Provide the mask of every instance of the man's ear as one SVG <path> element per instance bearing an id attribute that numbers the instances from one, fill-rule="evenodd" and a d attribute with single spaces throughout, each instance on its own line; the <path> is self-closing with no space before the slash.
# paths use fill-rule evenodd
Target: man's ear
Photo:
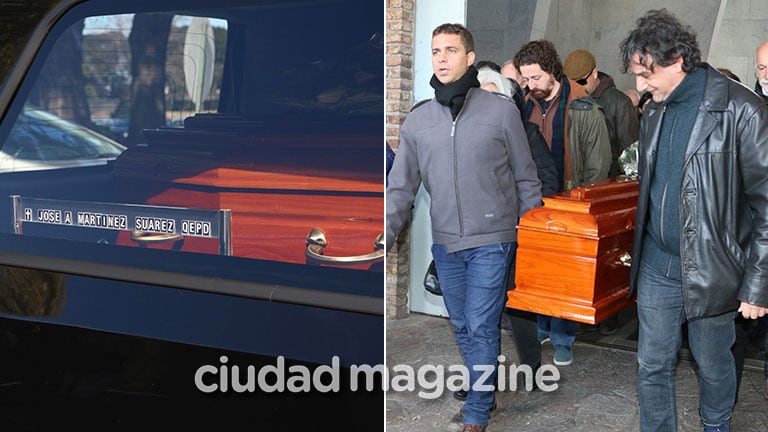
<path id="1" fill-rule="evenodd" d="M 678 58 L 674 60 L 673 64 L 680 68 L 678 69 L 681 71 L 682 71 L 683 63 L 683 58 L 684 57 L 680 56 Z"/>
<path id="2" fill-rule="evenodd" d="M 470 66 L 474 64 L 475 60 L 475 53 L 476 52 L 472 51 L 468 53 L 467 58 L 467 66 Z"/>

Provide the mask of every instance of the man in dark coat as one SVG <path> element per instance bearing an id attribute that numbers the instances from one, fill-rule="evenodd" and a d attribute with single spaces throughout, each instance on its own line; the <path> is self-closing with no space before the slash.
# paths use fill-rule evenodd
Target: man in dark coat
<path id="1" fill-rule="evenodd" d="M 735 361 L 730 349 L 735 339 L 734 317 L 738 313 L 751 320 L 768 314 L 768 176 L 768 160 L 764 157 L 768 142 L 768 107 L 751 91 L 703 62 L 694 30 L 664 9 L 649 11 L 621 44 L 623 70 L 633 75 L 638 90 L 652 93 L 653 102 L 641 119 L 638 164 L 639 191 L 634 230 L 629 287 L 636 294 L 639 326 L 637 379 L 641 431 L 677 430 L 675 387 L 675 367 L 682 340 L 682 325 L 687 324 L 688 344 L 699 369 L 699 413 L 705 432 L 728 432 L 736 394 Z"/>

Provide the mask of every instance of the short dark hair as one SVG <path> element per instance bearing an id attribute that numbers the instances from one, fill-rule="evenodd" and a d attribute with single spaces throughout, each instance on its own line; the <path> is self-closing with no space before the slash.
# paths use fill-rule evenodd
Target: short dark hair
<path id="1" fill-rule="evenodd" d="M 549 73 L 558 81 L 563 77 L 563 66 L 558 54 L 552 42 L 548 40 L 543 39 L 531 41 L 523 45 L 515 55 L 513 59 L 515 67 L 519 70 L 523 66 L 533 64 L 538 64 L 543 71 Z"/>
<path id="2" fill-rule="evenodd" d="M 650 10 L 636 21 L 637 27 L 620 43 L 620 53 L 623 64 L 622 71 L 626 73 L 633 55 L 638 54 L 643 65 L 650 69 L 656 64 L 666 67 L 670 65 L 679 57 L 683 58 L 682 70 L 687 73 L 692 71 L 701 65 L 701 54 L 696 37 L 696 34 L 689 25 L 684 24 L 664 8 L 656 10 Z"/>
<path id="3" fill-rule="evenodd" d="M 472 34 L 467 28 L 460 24 L 456 23 L 446 23 L 440 25 L 433 30 L 432 37 L 434 37 L 440 34 L 456 34 L 460 36 L 460 39 L 467 53 L 474 51 L 474 42 Z"/>
<path id="4" fill-rule="evenodd" d="M 476 67 L 478 69 L 482 69 L 480 68 L 486 67 L 496 72 L 500 73 L 501 69 L 501 66 L 494 62 L 489 60 L 482 60 L 477 62 Z"/>

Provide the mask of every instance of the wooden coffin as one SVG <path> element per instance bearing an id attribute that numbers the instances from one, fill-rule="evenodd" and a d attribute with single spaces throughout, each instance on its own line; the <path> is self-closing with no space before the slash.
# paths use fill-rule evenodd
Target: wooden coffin
<path id="1" fill-rule="evenodd" d="M 114 162 L 118 193 L 122 201 L 149 205 L 231 210 L 231 255 L 283 262 L 383 270 L 383 180 L 380 151 L 370 149 L 380 147 L 380 136 L 374 137 L 363 134 L 314 134 L 282 133 L 260 134 L 238 130 L 236 118 L 224 128 L 164 129 L 145 131 L 147 144 L 130 148 Z M 217 243 L 209 239 L 187 238 L 182 243 L 144 242 L 131 233 L 121 233 L 118 244 L 206 253 L 218 253 Z"/>
<path id="2" fill-rule="evenodd" d="M 514 289 L 508 291 L 507 307 L 592 324 L 597 323 L 630 305 L 635 300 L 628 300 L 629 263 L 638 191 L 637 181 L 622 177 L 577 188 L 552 197 L 545 197 L 543 206 L 531 210 L 521 218 L 518 229 L 518 243 Z"/>

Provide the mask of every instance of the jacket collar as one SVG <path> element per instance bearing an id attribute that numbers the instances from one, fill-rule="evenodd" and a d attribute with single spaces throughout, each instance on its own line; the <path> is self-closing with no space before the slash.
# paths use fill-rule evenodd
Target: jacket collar
<path id="1" fill-rule="evenodd" d="M 759 78 L 755 83 L 754 91 L 761 97 L 766 104 L 768 104 L 768 95 L 765 90 L 764 91 L 761 85 L 760 86 Z"/>
<path id="2" fill-rule="evenodd" d="M 712 118 L 705 118 L 713 112 L 723 111 L 727 110 L 728 80 L 705 62 L 702 67 L 706 68 L 707 75 L 704 93 L 699 109 L 706 111 L 706 116 L 702 116 L 700 112 L 697 116 L 693 126 L 692 135 L 686 151 L 686 159 L 718 123 Z M 657 148 L 664 103 L 656 103 L 651 101 L 643 116 L 643 121 L 646 122 L 645 133 L 652 135 L 645 140 L 650 139 L 647 157 L 651 156 Z M 652 160 L 647 160 L 645 165 L 649 171 L 656 162 Z"/>
<path id="3" fill-rule="evenodd" d="M 567 97 L 569 102 L 575 99 L 584 97 L 589 96 L 584 86 L 579 85 L 569 78 L 564 75 L 561 82 L 564 89 L 566 89 L 562 94 Z"/>
<path id="4" fill-rule="evenodd" d="M 726 111 L 728 102 L 728 80 L 724 77 L 707 63 L 703 63 L 702 67 L 706 68 L 707 74 L 705 91 L 703 96 L 702 103 L 706 111 Z M 647 116 L 651 117 L 665 104 L 651 101 L 646 112 Z"/>
<path id="5" fill-rule="evenodd" d="M 706 86 L 701 104 L 706 112 L 721 112 L 727 110 L 728 100 L 728 79 L 724 77 L 717 71 L 705 62 L 702 67 L 706 68 L 707 75 L 706 82 Z M 658 103 L 651 101 L 645 112 L 643 117 L 647 117 L 648 125 L 647 131 L 653 131 L 657 129 L 658 125 L 664 103 Z"/>
<path id="6" fill-rule="evenodd" d="M 615 83 L 613 78 L 609 75 L 603 72 L 598 71 L 598 77 L 600 81 L 593 91 L 591 95 L 594 98 L 599 98 L 606 89 L 610 88 L 615 88 Z"/>
<path id="7" fill-rule="evenodd" d="M 727 109 L 728 101 L 728 79 L 723 76 L 708 64 L 704 63 L 703 65 L 707 71 L 706 87 L 702 103 L 704 107 L 707 111 L 724 111 Z"/>
<path id="8" fill-rule="evenodd" d="M 696 68 L 693 71 L 686 73 L 683 79 L 664 101 L 660 103 L 665 110 L 674 112 L 681 110 L 688 110 L 694 107 L 698 108 L 704 100 L 704 94 L 706 90 L 706 85 L 708 77 L 706 68 Z"/>

